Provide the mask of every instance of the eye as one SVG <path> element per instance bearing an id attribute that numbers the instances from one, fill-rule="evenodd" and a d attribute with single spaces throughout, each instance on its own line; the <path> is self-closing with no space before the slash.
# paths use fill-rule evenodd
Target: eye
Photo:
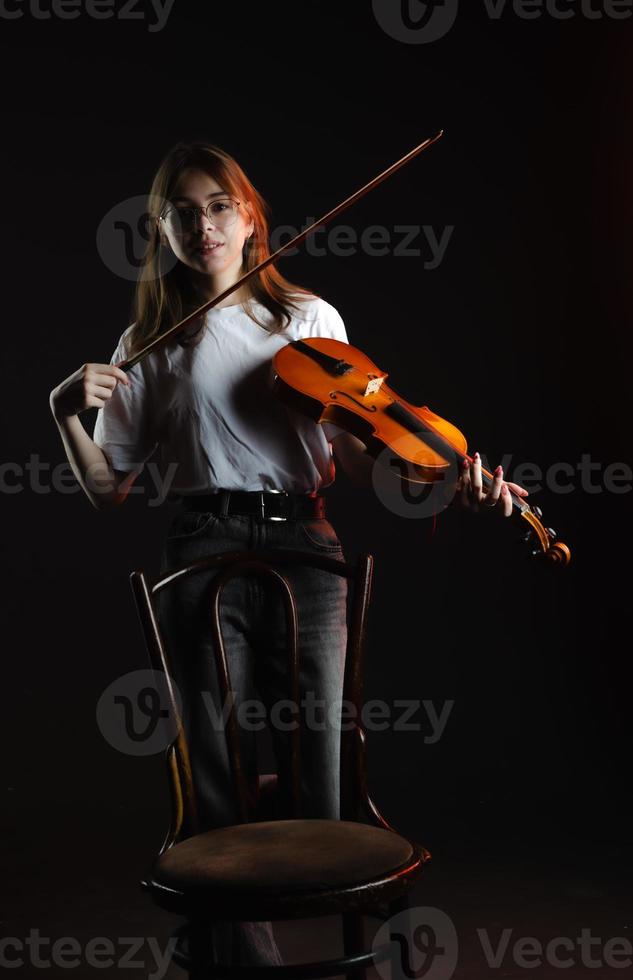
<path id="1" fill-rule="evenodd" d="M 230 202 L 218 201 L 212 203 L 210 209 L 213 214 L 217 214 L 221 213 L 230 208 L 231 205 Z"/>

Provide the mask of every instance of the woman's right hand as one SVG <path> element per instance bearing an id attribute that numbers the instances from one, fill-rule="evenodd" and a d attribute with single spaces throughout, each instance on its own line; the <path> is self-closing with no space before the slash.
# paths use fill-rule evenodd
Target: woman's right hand
<path id="1" fill-rule="evenodd" d="M 131 383 L 124 371 L 112 364 L 89 363 L 83 365 L 51 391 L 49 401 L 54 416 L 58 420 L 75 416 L 91 407 L 102 408 L 111 397 L 118 384 L 123 383 L 131 387 Z"/>

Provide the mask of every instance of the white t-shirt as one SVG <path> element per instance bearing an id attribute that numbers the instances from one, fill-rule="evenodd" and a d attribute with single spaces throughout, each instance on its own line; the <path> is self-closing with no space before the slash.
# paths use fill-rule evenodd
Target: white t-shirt
<path id="1" fill-rule="evenodd" d="M 115 471 L 140 471 L 150 458 L 172 491 L 184 494 L 212 492 L 220 488 L 246 490 L 281 490 L 307 494 L 330 484 L 336 475 L 329 441 L 343 430 L 331 423 L 317 423 L 284 404 L 272 391 L 272 356 L 290 341 L 310 337 L 327 337 L 348 343 L 345 326 L 337 310 L 321 298 L 308 296 L 282 333 L 272 334 L 255 323 L 238 305 L 207 311 L 203 338 L 197 346 L 188 349 L 172 343 L 148 354 L 128 372 L 132 387 L 119 383 L 109 400 L 98 410 L 93 435 L 93 441 L 105 451 Z M 125 339 L 132 327 L 126 328 L 109 363 L 118 363 L 126 358 Z M 255 311 L 262 322 L 273 322 L 266 308 L 258 304 Z"/>

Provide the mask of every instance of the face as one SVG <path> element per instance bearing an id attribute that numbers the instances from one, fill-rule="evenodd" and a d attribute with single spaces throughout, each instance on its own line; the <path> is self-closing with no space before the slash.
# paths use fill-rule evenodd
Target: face
<path id="1" fill-rule="evenodd" d="M 221 219 L 198 212 L 196 223 L 192 230 L 175 234 L 162 220 L 159 224 L 161 240 L 169 245 L 179 260 L 196 273 L 224 278 L 237 279 L 241 271 L 243 259 L 242 253 L 244 241 L 252 232 L 254 226 L 244 202 L 240 202 L 235 220 L 227 227 L 222 227 Z M 211 202 L 230 196 L 228 191 L 220 186 L 210 175 L 198 169 L 188 168 L 183 171 L 170 198 L 170 207 L 205 207 Z"/>

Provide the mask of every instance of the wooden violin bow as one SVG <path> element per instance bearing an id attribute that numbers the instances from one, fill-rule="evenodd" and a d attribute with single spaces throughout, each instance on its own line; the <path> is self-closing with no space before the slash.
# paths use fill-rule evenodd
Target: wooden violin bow
<path id="1" fill-rule="evenodd" d="M 303 241 L 313 230 L 326 224 L 340 214 L 415 157 L 431 146 L 442 137 L 444 131 L 440 130 L 435 136 L 427 139 L 366 184 L 270 255 L 215 298 L 203 304 L 180 321 L 165 331 L 130 358 L 115 365 L 126 372 L 151 353 L 162 346 L 186 328 L 191 322 L 217 305 L 242 285 L 260 272 L 288 250 Z"/>

